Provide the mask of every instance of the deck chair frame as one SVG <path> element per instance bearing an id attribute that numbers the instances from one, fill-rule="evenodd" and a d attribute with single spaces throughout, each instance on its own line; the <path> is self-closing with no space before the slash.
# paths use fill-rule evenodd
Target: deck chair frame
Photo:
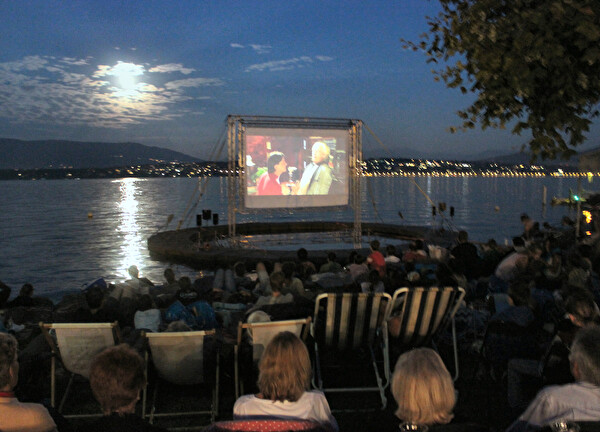
<path id="1" fill-rule="evenodd" d="M 121 339 L 118 322 L 109 323 L 39 323 L 40 328 L 52 352 L 51 363 L 51 393 L 50 398 L 51 406 L 55 408 L 56 390 L 56 361 L 60 360 L 64 367 L 70 374 L 70 378 L 63 396 L 58 407 L 58 412 L 62 414 L 64 406 L 72 386 L 75 375 L 81 375 L 88 378 L 90 364 L 94 356 L 106 348 L 120 343 Z M 99 414 L 80 414 L 62 415 L 68 418 L 84 418 L 102 416 Z M 70 330 L 88 333 L 88 338 L 81 334 L 68 337 L 62 334 Z M 81 354 L 83 350 L 83 355 L 79 362 L 68 354 Z M 61 343 L 66 342 L 68 338 L 73 345 L 69 349 Z M 96 345 L 92 344 L 95 339 Z M 108 343 L 109 339 L 113 343 Z"/>
<path id="2" fill-rule="evenodd" d="M 465 295 L 465 289 L 458 287 L 422 287 L 412 288 L 404 287 L 396 290 L 393 295 L 388 320 L 393 316 L 400 320 L 400 334 L 396 337 L 390 337 L 390 344 L 396 344 L 409 348 L 425 346 L 435 342 L 434 338 L 450 325 L 452 329 L 453 358 L 455 367 L 454 382 L 459 378 L 459 365 L 458 350 L 454 317 Z M 398 315 L 394 315 L 396 310 L 400 311 Z"/>
<path id="3" fill-rule="evenodd" d="M 341 294 L 325 293 L 316 297 L 311 332 L 314 339 L 315 371 L 312 382 L 313 387 L 324 392 L 367 392 L 374 391 L 379 392 L 382 408 L 385 409 L 387 402 L 385 391 L 390 381 L 390 371 L 387 326 L 385 319 L 391 304 L 391 296 L 386 293 L 345 293 Z M 353 350 L 365 347 L 369 350 L 377 386 L 350 387 L 325 387 L 323 381 L 319 342 L 322 338 L 321 348 L 337 350 Z M 379 343 L 383 362 L 383 378 L 380 373 L 374 350 Z M 324 317 L 320 319 L 321 308 Z"/>
<path id="4" fill-rule="evenodd" d="M 263 350 L 277 333 L 285 331 L 290 331 L 294 333 L 305 343 L 309 330 L 312 317 L 307 318 L 288 320 L 251 323 L 239 323 L 238 328 L 236 345 L 234 347 L 234 375 L 235 395 L 236 399 L 244 392 L 243 382 L 240 378 L 239 357 L 239 352 L 243 342 L 244 331 L 254 333 L 253 343 L 251 344 L 253 348 L 253 362 L 257 363 L 260 359 L 262 352 L 254 351 L 254 338 L 259 337 Z M 261 329 L 267 334 L 260 337 Z"/>
<path id="5" fill-rule="evenodd" d="M 142 400 L 142 416 L 144 419 L 148 418 L 150 423 L 154 423 L 155 418 L 195 416 L 198 415 L 210 415 L 211 423 L 213 423 L 218 413 L 219 405 L 219 384 L 220 354 L 219 350 L 216 346 L 215 356 L 216 360 L 215 367 L 215 381 L 212 390 L 210 409 L 181 412 L 156 412 L 156 404 L 160 379 L 174 384 L 187 385 L 170 379 L 164 375 L 171 373 L 175 369 L 184 370 L 178 366 L 182 363 L 174 363 L 170 365 L 175 367 L 170 371 L 163 370 L 160 364 L 163 359 L 157 363 L 157 348 L 161 342 L 166 342 L 175 338 L 182 338 L 182 345 L 176 344 L 175 345 L 186 348 L 191 348 L 190 344 L 184 341 L 189 338 L 202 338 L 201 349 L 204 349 L 204 344 L 206 336 L 215 336 L 216 330 L 207 330 L 205 331 L 164 332 L 162 333 L 141 333 L 146 341 L 146 351 L 145 358 L 147 383 L 143 391 Z M 150 408 L 150 413 L 147 413 L 148 381 L 148 370 L 151 356 L 157 376 L 154 385 L 152 404 Z M 171 430 L 177 430 L 204 429 L 206 425 L 203 426 L 179 428 L 168 428 Z M 198 381 L 188 385 L 200 384 L 204 383 L 203 378 L 195 374 Z M 201 368 L 204 373 L 205 361 L 203 354 L 201 359 L 202 363 Z M 187 354 L 194 354 L 192 350 Z M 193 361 L 198 361 L 198 358 L 194 358 Z"/>

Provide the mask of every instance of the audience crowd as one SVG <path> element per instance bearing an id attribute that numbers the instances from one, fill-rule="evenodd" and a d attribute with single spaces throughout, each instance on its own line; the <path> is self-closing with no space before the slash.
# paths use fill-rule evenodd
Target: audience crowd
<path id="1" fill-rule="evenodd" d="M 514 422 L 507 431 L 538 430 L 556 421 L 600 421 L 600 315 L 597 304 L 600 298 L 600 251 L 596 236 L 577 236 L 573 222 L 564 217 L 561 227 L 541 226 L 526 215 L 522 215 L 523 233 L 514 238 L 511 246 L 500 246 L 492 239 L 479 246 L 469 241 L 468 233 L 459 231 L 455 245 L 446 249 L 417 240 L 407 245 L 382 245 L 373 239 L 367 255 L 354 251 L 341 258 L 331 251 L 323 262 L 312 261 L 306 248 L 299 249 L 296 261 L 248 263 L 240 262 L 193 279 L 166 268 L 162 284 L 141 277 L 136 266 L 129 267 L 129 279 L 111 285 L 100 279 L 78 294 L 68 294 L 57 304 L 35 294 L 34 287 L 26 282 L 13 299 L 11 288 L 0 282 L 0 431 L 29 430 L 33 431 L 70 430 L 70 425 L 55 411 L 37 403 L 48 397 L 38 391 L 49 361 L 49 351 L 37 326 L 38 322 L 118 322 L 125 343 L 99 354 L 92 366 L 89 382 L 105 416 L 86 427 L 91 430 L 159 430 L 134 415 L 144 382 L 141 332 L 154 332 L 217 329 L 217 337 L 226 343 L 234 341 L 238 324 L 259 312 L 262 320 L 278 320 L 312 316 L 315 298 L 320 292 L 391 293 L 401 287 L 458 286 L 466 290 L 465 300 L 454 317 L 461 353 L 477 353 L 480 375 L 505 388 L 508 405 L 514 410 Z M 297 336 L 283 331 L 266 348 L 260 361 L 256 394 L 241 396 L 233 407 L 233 418 L 273 417 L 312 420 L 335 432 L 339 428 L 323 392 L 310 391 L 311 365 L 308 349 Z M 430 348 L 419 348 L 399 355 L 390 387 L 398 406 L 396 413 L 404 430 L 434 429 L 463 430 L 475 427 L 468 421 L 455 422 L 452 415 L 457 401 L 452 380 L 440 356 Z M 451 336 L 442 333 L 441 342 Z"/>

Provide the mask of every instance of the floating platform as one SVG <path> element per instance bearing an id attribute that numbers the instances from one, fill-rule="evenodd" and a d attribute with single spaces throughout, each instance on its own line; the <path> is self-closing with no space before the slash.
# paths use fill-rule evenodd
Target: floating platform
<path id="1" fill-rule="evenodd" d="M 355 250 L 366 256 L 369 252 L 368 238 L 378 238 L 384 248 L 386 243 L 423 239 L 430 243 L 445 246 L 451 245 L 456 240 L 456 233 L 444 230 L 435 230 L 430 227 L 369 223 L 361 223 L 363 240 L 359 248 L 351 242 L 345 244 L 339 241 L 324 248 L 322 244 L 317 247 L 316 242 L 327 233 L 348 233 L 347 238 L 351 238 L 353 224 L 349 222 L 311 222 L 246 223 L 236 224 L 236 238 L 229 238 L 228 225 L 220 225 L 209 227 L 198 227 L 161 232 L 153 235 L 148 239 L 148 248 L 153 258 L 184 264 L 197 268 L 215 268 L 230 265 L 238 261 L 244 261 L 250 265 L 260 261 L 296 260 L 296 250 L 304 246 L 309 252 L 309 258 L 317 264 L 325 262 L 327 252 L 334 251 L 339 259 L 345 260 L 351 251 Z M 282 242 L 284 247 L 276 246 L 275 238 L 296 235 L 301 233 L 306 236 L 302 244 L 292 240 Z M 266 236 L 259 247 L 253 240 L 258 236 Z"/>

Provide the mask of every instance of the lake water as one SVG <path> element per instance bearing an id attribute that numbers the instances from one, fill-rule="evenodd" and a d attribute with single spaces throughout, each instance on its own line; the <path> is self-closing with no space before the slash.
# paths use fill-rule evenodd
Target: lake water
<path id="1" fill-rule="evenodd" d="M 195 215 L 205 208 L 219 213 L 221 224 L 227 224 L 227 182 L 225 178 L 211 178 L 203 199 L 194 208 L 195 200 L 190 201 L 198 187 L 198 180 L 185 178 L 156 179 L 16 181 L 0 181 L 0 200 L 2 211 L 0 222 L 0 279 L 16 290 L 25 282 L 33 283 L 37 294 L 58 297 L 61 292 L 77 289 L 101 276 L 114 281 L 126 279 L 126 269 L 134 263 L 138 266 L 142 275 L 159 282 L 168 263 L 151 260 L 146 245 L 147 237 L 165 227 L 170 213 L 175 217 L 167 227 L 172 230 L 185 212 L 191 209 L 191 216 L 182 227 L 195 226 Z M 519 215 L 524 212 L 541 222 L 558 223 L 564 214 L 573 216 L 573 211 L 563 207 L 542 208 L 542 187 L 547 186 L 548 202 L 553 196 L 568 197 L 569 188 L 577 189 L 577 180 L 568 178 L 497 178 L 463 177 L 451 178 L 421 177 L 414 180 L 435 203 L 444 202 L 455 208 L 455 215 L 443 224 L 467 230 L 472 240 L 483 241 L 493 237 L 500 243 L 522 232 Z M 433 218 L 429 203 L 410 178 L 366 178 L 362 183 L 362 221 L 398 224 L 438 226 L 442 223 L 440 216 Z M 266 212 L 237 216 L 238 222 L 257 220 L 354 220 L 350 211 Z M 193 274 L 191 270 L 177 265 L 175 269 L 178 275 Z"/>

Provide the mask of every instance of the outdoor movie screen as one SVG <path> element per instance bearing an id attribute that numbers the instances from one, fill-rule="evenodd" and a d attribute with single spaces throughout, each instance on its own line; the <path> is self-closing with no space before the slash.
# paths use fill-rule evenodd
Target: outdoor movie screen
<path id="1" fill-rule="evenodd" d="M 349 205 L 349 172 L 348 167 L 349 131 L 338 129 L 296 129 L 247 127 L 243 143 L 246 157 L 245 166 L 245 179 L 246 185 L 245 206 L 252 209 L 277 208 L 323 207 Z"/>

